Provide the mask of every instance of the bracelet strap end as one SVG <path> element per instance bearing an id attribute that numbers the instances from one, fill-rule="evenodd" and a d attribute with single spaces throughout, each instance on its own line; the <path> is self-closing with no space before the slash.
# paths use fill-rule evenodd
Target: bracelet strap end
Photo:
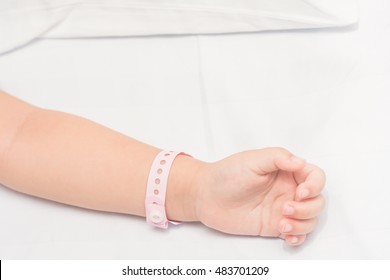
<path id="1" fill-rule="evenodd" d="M 166 217 L 166 214 L 165 207 L 161 205 L 152 203 L 146 203 L 146 211 L 147 223 L 159 228 L 166 229 L 168 228 L 168 221 Z"/>

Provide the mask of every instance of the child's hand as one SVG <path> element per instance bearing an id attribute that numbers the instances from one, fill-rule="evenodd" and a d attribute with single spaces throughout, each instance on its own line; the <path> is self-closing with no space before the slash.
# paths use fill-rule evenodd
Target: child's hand
<path id="1" fill-rule="evenodd" d="M 312 232 L 316 224 L 316 217 L 324 207 L 324 199 L 321 193 L 325 183 L 325 175 L 321 169 L 295 157 L 286 150 L 279 148 L 269 148 L 267 149 L 250 151 L 237 154 L 203 168 L 200 172 L 198 199 L 196 207 L 197 215 L 201 222 L 210 227 L 223 232 L 234 234 L 279 237 L 285 238 L 289 245 L 300 245 L 305 240 L 306 234 Z"/>

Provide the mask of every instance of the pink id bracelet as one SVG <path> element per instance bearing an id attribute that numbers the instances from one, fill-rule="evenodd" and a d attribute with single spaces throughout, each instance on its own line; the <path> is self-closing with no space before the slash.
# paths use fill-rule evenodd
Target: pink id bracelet
<path id="1" fill-rule="evenodd" d="M 166 229 L 168 226 L 168 221 L 165 208 L 166 191 L 169 173 L 174 160 L 179 155 L 186 155 L 185 153 L 169 151 L 161 151 L 156 157 L 153 162 L 149 175 L 147 185 L 145 204 L 146 212 L 146 217 L 147 223 L 160 228 Z"/>

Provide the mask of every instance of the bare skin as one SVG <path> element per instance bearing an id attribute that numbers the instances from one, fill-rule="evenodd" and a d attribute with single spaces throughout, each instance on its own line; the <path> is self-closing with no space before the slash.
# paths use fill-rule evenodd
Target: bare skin
<path id="1" fill-rule="evenodd" d="M 144 204 L 147 178 L 152 161 L 160 150 L 83 118 L 60 112 L 45 110 L 24 102 L 0 91 L 0 183 L 19 192 L 89 209 L 145 216 L 145 208 Z M 324 199 L 321 193 L 325 183 L 325 175 L 321 169 L 294 156 L 288 151 L 282 148 L 268 148 L 239 153 L 214 163 L 208 163 L 186 156 L 177 157 L 169 175 L 166 204 L 168 218 L 177 221 L 199 221 L 211 228 L 231 234 L 279 237 L 285 238 L 287 243 L 294 246 L 302 244 L 307 236 L 315 227 L 317 218 L 324 206 Z"/>

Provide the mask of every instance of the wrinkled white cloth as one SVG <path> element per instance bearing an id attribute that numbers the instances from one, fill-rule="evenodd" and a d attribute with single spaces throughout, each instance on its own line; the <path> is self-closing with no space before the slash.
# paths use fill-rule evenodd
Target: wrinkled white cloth
<path id="1" fill-rule="evenodd" d="M 201 160 L 215 161 L 238 151 L 274 146 L 284 147 L 324 169 L 327 175 L 326 195 L 327 205 L 316 229 L 301 248 L 289 248 L 279 239 L 233 236 L 219 233 L 197 223 L 185 223 L 162 232 L 148 226 L 144 218 L 85 210 L 28 196 L 0 186 L 0 259 L 288 259 L 390 259 L 390 182 L 389 169 L 390 147 L 390 33 L 389 0 L 358 0 L 361 12 L 359 24 L 347 28 L 209 36 L 161 36 L 142 38 L 55 40 L 38 40 L 27 47 L 0 56 L 0 88 L 23 100 L 42 107 L 80 115 L 147 143 L 162 148 L 184 151 Z"/>
<path id="2" fill-rule="evenodd" d="M 265 30 L 338 26 L 355 23 L 357 19 L 356 0 L 247 0 L 243 1 L 231 0 L 52 0 L 48 1 L 40 0 L 1 0 L 0 5 L 0 53 L 20 47 L 37 38 L 60 38 L 135 36 L 166 34 L 186 34 L 240 32 L 249 32 Z"/>

